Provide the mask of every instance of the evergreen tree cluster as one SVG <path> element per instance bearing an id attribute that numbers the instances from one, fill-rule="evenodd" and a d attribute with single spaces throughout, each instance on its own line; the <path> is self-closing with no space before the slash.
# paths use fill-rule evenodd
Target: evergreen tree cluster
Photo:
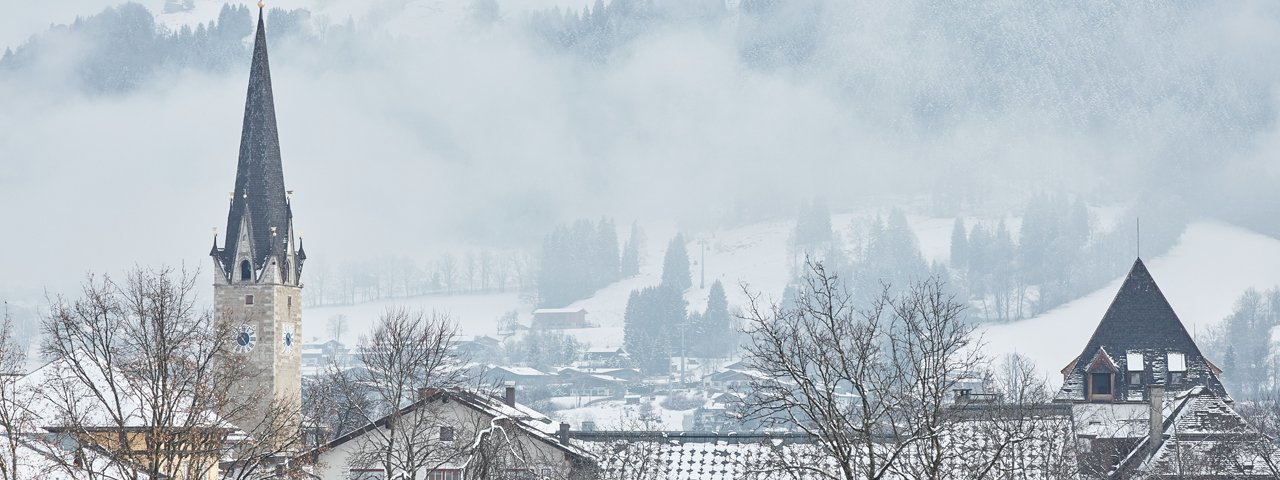
<path id="1" fill-rule="evenodd" d="M 739 31 L 739 53 L 746 64 L 759 68 L 773 68 L 782 66 L 803 64 L 813 57 L 819 46 L 822 36 L 823 0 L 742 0 L 740 4 Z"/>
<path id="2" fill-rule="evenodd" d="M 633 277 L 639 274 L 643 259 L 644 238 L 643 233 L 638 224 L 633 223 L 629 238 L 624 246 L 622 250 L 621 267 L 621 273 L 622 277 L 627 278 Z"/>
<path id="3" fill-rule="evenodd" d="M 577 359 L 585 349 L 584 345 L 579 342 L 572 336 L 559 331 L 549 330 L 531 330 L 517 340 L 509 340 L 504 347 L 507 359 L 510 364 L 521 364 L 541 370 L 546 370 L 552 367 L 569 365 Z"/>
<path id="4" fill-rule="evenodd" d="M 1232 312 L 1211 332 L 1205 346 L 1205 355 L 1217 362 L 1221 362 L 1222 380 L 1233 395 L 1245 400 L 1255 400 L 1273 396 L 1280 388 L 1280 367 L 1274 359 L 1275 349 L 1271 331 L 1280 324 L 1280 288 L 1273 288 L 1264 292 L 1253 289 L 1246 290 L 1237 301 Z"/>
<path id="5" fill-rule="evenodd" d="M 886 217 L 878 216 L 854 225 L 846 242 L 833 233 L 825 246 L 818 244 L 803 250 L 806 257 L 820 261 L 849 282 L 857 301 L 867 301 L 882 290 L 932 277 L 948 281 L 947 289 L 970 302 L 974 315 L 989 320 L 1006 321 L 1037 315 L 1097 289 L 1125 273 L 1136 255 L 1137 233 L 1134 227 L 1137 214 L 1132 210 L 1121 215 L 1110 230 L 1101 231 L 1084 201 L 1063 195 L 1046 194 L 1031 198 L 1022 211 L 1020 228 L 1013 228 L 1004 220 L 968 223 L 962 217 L 955 220 L 951 234 L 949 264 L 927 262 L 903 211 L 894 208 Z M 1147 200 L 1143 209 L 1142 253 L 1149 256 L 1164 253 L 1172 247 L 1186 225 L 1185 209 L 1172 201 Z M 804 231 L 820 231 L 831 222 L 825 207 L 817 200 L 801 209 L 793 237 L 798 245 Z M 782 302 L 786 303 L 794 290 L 784 290 Z"/>
<path id="6" fill-rule="evenodd" d="M 892 209 L 887 218 L 878 215 L 870 219 L 864 224 L 861 233 L 855 233 L 850 256 L 846 256 L 840 245 L 833 243 L 821 258 L 822 262 L 843 278 L 847 278 L 857 301 L 869 301 L 879 295 L 884 287 L 896 288 L 929 277 L 932 273 L 920 250 L 918 240 L 906 219 L 905 213 L 899 209 Z"/>
<path id="7" fill-rule="evenodd" d="M 724 288 L 721 282 L 717 279 L 710 288 L 706 309 L 702 312 L 693 312 L 689 314 L 688 327 L 685 333 L 686 337 L 694 339 L 688 344 L 689 357 L 725 357 L 731 354 L 736 346 L 736 333 L 732 316 L 729 310 L 727 299 Z"/>
<path id="8" fill-rule="evenodd" d="M 968 227 L 963 219 L 956 219 L 951 235 L 950 266 L 956 280 L 987 318 L 993 320 L 1011 320 L 1039 314 L 1100 288 L 1126 271 L 1138 253 L 1134 213 L 1125 214 L 1111 231 L 1098 231 L 1096 222 L 1083 201 L 1062 195 L 1047 194 L 1033 197 L 1023 210 L 1021 226 L 1016 238 L 1002 219 L 993 226 L 981 223 Z M 1173 246 L 1186 224 L 1186 216 L 1170 205 L 1157 205 L 1144 212 L 1155 227 L 1142 232 L 1143 253 L 1150 255 L 1161 254 Z"/>
<path id="9" fill-rule="evenodd" d="M 833 232 L 831 222 L 831 216 L 825 200 L 818 198 L 811 201 L 802 201 L 797 218 L 792 239 L 794 245 L 798 248 L 806 251 L 833 241 Z"/>
<path id="10" fill-rule="evenodd" d="M 632 291 L 624 315 L 624 347 L 641 372 L 652 375 L 667 374 L 670 370 L 670 358 L 688 349 L 689 344 L 693 339 L 684 334 L 687 326 L 686 303 L 681 292 L 663 285 Z"/>
<path id="11" fill-rule="evenodd" d="M 611 219 L 603 218 L 598 221 L 582 220 L 558 227 L 548 234 L 543 243 L 538 284 L 539 304 L 544 307 L 563 307 L 577 300 L 588 297 L 597 290 L 621 278 L 620 254 L 616 229 Z"/>
<path id="12" fill-rule="evenodd" d="M 639 368 L 650 374 L 663 374 L 669 372 L 669 364 L 671 356 L 722 357 L 731 354 L 736 346 L 734 324 L 723 285 L 718 279 L 710 288 L 707 306 L 703 312 L 688 313 L 684 293 L 691 285 L 689 263 L 683 235 L 678 234 L 670 241 L 665 257 L 662 284 L 631 292 L 624 318 L 624 340 L 626 349 Z"/>
<path id="13" fill-rule="evenodd" d="M 246 39 L 253 33 L 254 25 L 253 13 L 248 6 L 224 4 L 217 19 L 192 27 L 184 26 L 176 31 L 171 31 L 156 23 L 154 16 L 145 6 L 131 2 L 106 9 L 95 15 L 79 17 L 70 25 L 55 26 L 14 49 L 7 49 L 0 61 L 0 74 L 34 67 L 49 57 L 66 55 L 65 44 L 83 45 L 73 60 L 75 79 L 83 90 L 95 93 L 115 93 L 133 90 L 159 72 L 192 68 L 204 71 L 221 72 L 233 67 L 242 67 L 249 62 L 249 48 Z M 274 41 L 307 35 L 306 23 L 309 13 L 304 10 L 273 9 L 268 12 L 265 21 Z"/>
<path id="14" fill-rule="evenodd" d="M 994 226 L 978 223 L 969 230 L 963 241 L 952 245 L 952 255 L 959 255 L 952 258 L 951 267 L 959 272 L 958 278 L 972 300 L 980 306 L 980 310 L 988 319 L 1007 320 L 1024 317 L 1024 284 L 1017 280 L 1017 246 L 1005 221 L 1001 219 Z M 953 231 L 953 237 L 964 236 L 955 231 L 965 229 L 963 219 L 956 219 L 957 226 Z"/>

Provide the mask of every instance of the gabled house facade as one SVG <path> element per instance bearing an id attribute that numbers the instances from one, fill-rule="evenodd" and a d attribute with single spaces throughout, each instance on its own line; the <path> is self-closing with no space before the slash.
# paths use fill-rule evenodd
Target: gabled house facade
<path id="1" fill-rule="evenodd" d="M 568 424 L 556 424 L 547 417 L 515 401 L 515 387 L 507 387 L 502 397 L 460 389 L 442 390 L 426 389 L 421 392 L 417 401 L 399 410 L 396 415 L 389 415 L 339 437 L 296 458 L 294 464 L 305 465 L 312 477 L 323 480 L 384 480 L 406 475 L 404 462 L 384 462 L 378 451 L 387 448 L 383 443 L 397 418 L 405 425 L 425 426 L 425 431 L 393 435 L 402 442 L 409 437 L 420 446 L 417 455 L 422 459 L 412 464 L 417 478 L 452 480 L 480 478 L 543 478 L 566 479 L 589 478 L 594 474 L 595 460 L 591 453 L 568 442 Z M 389 472 L 385 466 L 389 463 L 395 464 Z"/>

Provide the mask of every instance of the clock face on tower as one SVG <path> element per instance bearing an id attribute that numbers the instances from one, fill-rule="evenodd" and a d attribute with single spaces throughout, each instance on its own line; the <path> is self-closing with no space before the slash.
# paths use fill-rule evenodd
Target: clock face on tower
<path id="1" fill-rule="evenodd" d="M 238 353 L 247 353 L 253 350 L 257 340 L 255 329 L 250 325 L 245 324 L 235 332 L 234 343 L 234 347 Z"/>
<path id="2" fill-rule="evenodd" d="M 292 326 L 286 326 L 283 328 L 282 341 L 283 352 L 290 352 L 294 344 L 294 331 Z"/>

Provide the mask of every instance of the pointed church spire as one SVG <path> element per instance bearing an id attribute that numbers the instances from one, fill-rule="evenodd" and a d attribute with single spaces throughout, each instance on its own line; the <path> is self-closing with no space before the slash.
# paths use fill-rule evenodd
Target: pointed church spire
<path id="1" fill-rule="evenodd" d="M 271 257 L 283 258 L 287 253 L 288 242 L 273 238 L 273 234 L 290 235 L 291 218 L 283 178 L 281 158 L 276 122 L 263 13 L 260 7 L 257 24 L 242 129 L 242 133 L 234 192 L 227 220 L 226 247 L 219 254 L 225 272 L 233 272 L 239 253 L 245 246 L 250 253 L 249 259 L 255 271 L 264 267 Z M 240 245 L 243 236 L 242 225 L 248 226 L 248 245 Z"/>

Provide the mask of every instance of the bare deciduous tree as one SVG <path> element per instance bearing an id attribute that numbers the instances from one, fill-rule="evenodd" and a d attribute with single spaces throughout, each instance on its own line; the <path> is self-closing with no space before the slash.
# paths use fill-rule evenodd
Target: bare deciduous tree
<path id="1" fill-rule="evenodd" d="M 834 460 L 837 470 L 810 463 L 781 461 L 770 467 L 780 472 L 835 479 L 880 479 L 904 474 L 918 478 L 939 478 L 949 454 L 944 442 L 950 423 L 945 400 L 961 377 L 980 371 L 983 365 L 971 328 L 962 317 L 963 306 L 943 290 L 941 283 L 933 279 L 915 285 L 895 297 L 887 289 L 866 308 L 856 308 L 853 295 L 821 263 L 809 260 L 792 308 L 761 304 L 760 295 L 747 292 L 750 299 L 747 311 L 748 359 L 766 378 L 752 383 L 753 392 L 745 398 L 746 413 L 768 424 L 796 429 L 811 435 L 823 452 Z"/>
<path id="2" fill-rule="evenodd" d="M 34 403 L 36 391 L 28 385 L 20 384 L 16 381 L 25 366 L 26 356 L 26 348 L 15 339 L 12 319 L 6 307 L 0 330 L 0 429 L 5 441 L 3 452 L 0 452 L 0 480 L 20 480 L 19 469 L 23 460 L 19 453 L 24 434 L 34 431 L 35 414 L 30 407 Z"/>
<path id="3" fill-rule="evenodd" d="M 195 300 L 196 274 L 165 268 L 153 269 L 136 268 L 120 283 L 107 276 L 88 278 L 78 299 L 54 298 L 43 324 L 46 339 L 41 351 L 51 360 L 40 387 L 40 405 L 53 411 L 41 412 L 42 427 L 106 454 L 108 465 L 103 468 L 114 478 L 200 478 L 208 475 L 226 458 L 250 458 L 262 460 L 292 447 L 297 437 L 296 422 L 281 421 L 280 425 L 232 425 L 223 420 L 259 408 L 259 399 L 238 395 L 232 385 L 253 370 L 242 357 L 225 355 L 232 337 L 228 323 L 214 321 L 211 312 L 197 309 Z M 273 405 L 264 417 L 279 419 L 297 412 L 297 406 Z M 78 462 L 64 462 L 67 470 L 94 478 L 104 472 L 84 472 Z M 261 478 L 247 473 L 243 478 Z"/>
<path id="4" fill-rule="evenodd" d="M 328 320 L 328 331 L 333 339 L 336 340 L 341 341 L 342 336 L 348 329 L 349 323 L 347 317 L 341 313 L 330 317 Z"/>
<path id="5" fill-rule="evenodd" d="M 423 479 L 428 472 L 459 458 L 461 451 L 452 439 L 442 439 L 441 428 L 452 423 L 430 404 L 414 409 L 405 409 L 421 398 L 424 388 L 436 391 L 462 386 L 465 376 L 453 347 L 456 329 L 447 316 L 393 308 L 383 313 L 378 325 L 358 353 L 363 367 L 346 370 L 331 369 L 332 380 L 337 384 L 330 392 L 342 405 L 351 406 L 342 410 L 356 417 L 356 425 L 380 424 L 363 435 L 351 461 L 353 467 L 378 469 L 406 480 Z M 359 405 L 372 405 L 365 409 Z"/>

